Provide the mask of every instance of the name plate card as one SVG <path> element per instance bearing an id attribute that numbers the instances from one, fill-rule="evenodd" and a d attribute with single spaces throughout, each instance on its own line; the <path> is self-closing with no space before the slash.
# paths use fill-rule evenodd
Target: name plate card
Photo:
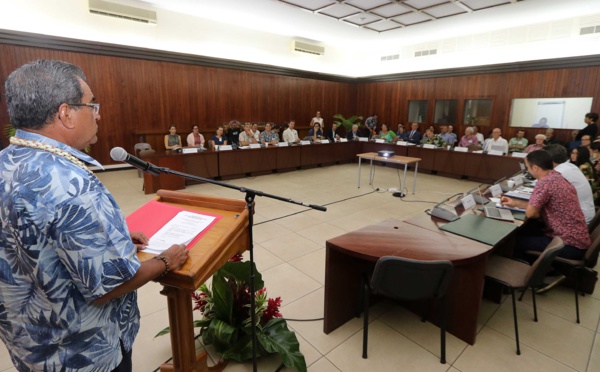
<path id="1" fill-rule="evenodd" d="M 368 137 L 357 137 L 359 138 L 359 142 L 368 142 L 369 138 L 368 140 Z"/>
<path id="2" fill-rule="evenodd" d="M 523 152 L 513 152 L 512 155 L 514 157 L 521 158 L 525 158 L 528 154 Z"/>
<path id="3" fill-rule="evenodd" d="M 501 156 L 503 155 L 503 152 L 501 151 L 495 150 L 492 150 L 488 151 L 489 156 L 490 155 Z"/>
<path id="4" fill-rule="evenodd" d="M 468 152 L 468 148 L 466 147 L 456 147 L 455 146 L 454 151 L 461 152 Z"/>
<path id="5" fill-rule="evenodd" d="M 462 198 L 461 201 L 462 204 L 465 210 L 468 210 L 474 207 L 476 204 L 475 200 L 472 194 L 468 194 L 468 195 Z"/>
<path id="6" fill-rule="evenodd" d="M 261 145 L 259 144 L 251 143 L 253 144 L 249 144 L 249 148 L 252 149 L 256 149 L 261 148 Z"/>
<path id="7" fill-rule="evenodd" d="M 515 187 L 521 186 L 523 183 L 523 177 L 519 176 L 515 177 L 511 179 L 515 182 Z"/>
<path id="8" fill-rule="evenodd" d="M 288 143 L 286 142 L 279 142 L 278 145 L 278 147 L 287 147 L 288 145 Z"/>
<path id="9" fill-rule="evenodd" d="M 301 140 L 300 143 L 302 145 L 310 145 L 311 143 L 310 141 L 306 140 Z"/>
<path id="10" fill-rule="evenodd" d="M 339 142 L 348 142 L 348 139 L 346 138 L 341 138 L 340 137 Z"/>
<path id="11" fill-rule="evenodd" d="M 423 148 L 434 149 L 436 148 L 436 146 L 432 144 L 425 144 L 424 143 Z"/>
<path id="12" fill-rule="evenodd" d="M 375 139 L 375 142 L 378 143 L 385 143 L 385 139 Z"/>
<path id="13" fill-rule="evenodd" d="M 198 152 L 198 148 L 183 148 L 182 151 L 183 154 L 197 153 Z"/>
<path id="14" fill-rule="evenodd" d="M 400 146 L 408 146 L 408 142 L 404 141 L 398 141 L 396 144 Z"/>
<path id="15" fill-rule="evenodd" d="M 331 142 L 327 139 L 322 139 L 321 142 L 323 144 L 328 144 Z"/>
<path id="16" fill-rule="evenodd" d="M 219 147 L 219 151 L 224 151 L 233 150 L 233 149 L 232 145 L 220 145 Z"/>
<path id="17" fill-rule="evenodd" d="M 491 186 L 490 186 L 489 190 L 492 196 L 497 198 L 501 196 L 502 194 L 502 189 L 500 184 L 496 184 Z"/>

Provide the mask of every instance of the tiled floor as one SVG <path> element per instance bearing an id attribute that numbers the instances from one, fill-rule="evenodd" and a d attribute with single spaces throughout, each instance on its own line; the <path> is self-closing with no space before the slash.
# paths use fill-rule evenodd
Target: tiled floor
<path id="1" fill-rule="evenodd" d="M 484 300 L 479 318 L 480 327 L 476 343 L 473 347 L 450 335 L 447 341 L 448 365 L 439 364 L 439 329 L 430 324 L 420 322 L 417 316 L 389 302 L 379 303 L 373 307 L 371 315 L 369 359 L 361 359 L 362 319 L 354 319 L 327 336 L 322 331 L 322 321 L 306 322 L 289 321 L 289 326 L 295 330 L 310 372 L 385 371 L 545 371 L 600 371 L 600 289 L 590 296 L 580 297 L 582 324 L 576 324 L 572 291 L 562 287 L 538 297 L 539 323 L 532 322 L 531 296 L 526 296 L 518 306 L 521 333 L 522 355 L 516 356 L 510 299 L 498 305 Z M 255 259 L 265 281 L 270 297 L 282 296 L 284 317 L 305 319 L 323 317 L 325 240 L 387 218 L 404 219 L 422 212 L 433 204 L 424 202 L 441 200 L 450 194 L 474 187 L 472 182 L 419 174 L 416 193 L 401 200 L 386 192 L 374 192 L 368 184 L 367 173 L 363 172 L 362 187 L 357 190 L 357 171 L 355 163 L 230 181 L 235 184 L 309 203 L 327 205 L 328 212 L 308 211 L 304 208 L 265 198 L 256 198 Z M 136 341 L 133 354 L 135 371 L 152 371 L 170 357 L 170 344 L 168 336 L 153 338 L 155 334 L 168 325 L 166 303 L 158 284 L 151 283 L 139 290 L 139 305 L 142 316 L 142 326 Z M 126 215 L 153 197 L 142 194 L 142 181 L 133 170 L 97 174 L 114 195 Z M 399 176 L 396 170 L 377 166 L 373 185 L 383 190 L 399 186 Z M 242 193 L 210 185 L 195 185 L 185 191 L 242 199 Z M 281 362 L 275 357 L 260 360 L 259 371 L 275 371 Z M 4 345 L 0 346 L 0 371 L 14 371 Z M 225 371 L 252 371 L 251 364 L 230 363 Z M 216 357 L 208 346 L 211 358 Z"/>

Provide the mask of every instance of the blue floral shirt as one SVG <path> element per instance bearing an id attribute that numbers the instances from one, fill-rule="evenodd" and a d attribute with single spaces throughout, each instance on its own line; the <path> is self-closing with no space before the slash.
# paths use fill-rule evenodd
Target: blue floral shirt
<path id="1" fill-rule="evenodd" d="M 127 350 L 131 350 L 134 339 L 139 329 L 139 313 L 135 291 L 101 305 L 92 302 L 134 276 L 140 265 L 122 213 L 110 193 L 93 174 L 82 169 L 63 157 L 41 150 L 12 145 L 0 152 L 0 338 L 6 344 L 16 369 L 23 371 L 112 371 L 121 361 L 120 338 Z M 61 149 L 90 164 L 100 166 L 93 158 L 64 144 L 40 135 L 19 130 L 16 134 L 18 138 L 42 142 Z"/>

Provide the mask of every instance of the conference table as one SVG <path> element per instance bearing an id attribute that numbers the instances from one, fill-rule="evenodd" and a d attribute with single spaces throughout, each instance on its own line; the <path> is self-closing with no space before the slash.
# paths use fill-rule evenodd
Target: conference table
<path id="1" fill-rule="evenodd" d="M 509 234 L 493 246 L 438 229 L 448 222 L 424 213 L 404 221 L 391 219 L 330 239 L 326 243 L 326 263 L 325 286 L 324 332 L 328 334 L 361 312 L 360 288 L 364 280 L 369 280 L 378 259 L 384 256 L 395 256 L 419 260 L 450 260 L 454 266 L 454 272 L 448 288 L 446 299 L 447 331 L 469 344 L 474 344 L 478 325 L 477 321 L 483 294 L 487 258 L 493 251 L 502 249 L 514 234 Z M 426 314 L 422 314 L 423 306 L 416 306 L 418 312 L 434 323 L 438 324 L 438 312 L 435 305 L 430 307 Z M 477 210 L 464 213 L 481 214 Z"/>
<path id="2" fill-rule="evenodd" d="M 396 157 L 402 157 L 420 159 L 418 163 L 387 163 L 391 167 L 410 167 L 414 164 L 414 171 L 450 177 L 467 179 L 478 182 L 493 182 L 508 174 L 512 174 L 520 170 L 519 164 L 523 159 L 510 156 L 498 156 L 427 148 L 416 146 L 404 146 L 384 143 L 350 141 L 334 143 L 260 148 L 261 149 L 241 149 L 226 151 L 209 150 L 192 153 L 179 153 L 171 151 L 157 151 L 153 154 L 143 155 L 143 159 L 156 165 L 200 177 L 214 179 L 230 179 L 332 165 L 357 161 L 357 155 L 377 152 L 383 150 L 393 151 Z M 179 190 L 197 182 L 166 174 L 155 176 L 145 173 L 144 178 L 144 189 L 146 194 L 155 193 L 158 189 Z M 416 186 L 413 179 L 413 192 Z"/>

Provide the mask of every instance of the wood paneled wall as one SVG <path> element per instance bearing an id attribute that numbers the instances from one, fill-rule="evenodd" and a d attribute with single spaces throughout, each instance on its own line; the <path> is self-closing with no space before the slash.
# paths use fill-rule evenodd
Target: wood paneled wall
<path id="1" fill-rule="evenodd" d="M 98 44 L 98 53 L 93 52 L 88 42 L 79 42 L 86 47 L 77 49 L 78 41 L 60 39 L 60 45 L 38 46 L 47 39 L 18 35 L 23 41 L 0 41 L 0 81 L 4 82 L 10 72 L 26 62 L 42 58 L 65 60 L 80 66 L 87 75 L 89 84 L 101 105 L 98 143 L 92 147 L 91 154 L 103 164 L 113 163 L 108 154 L 111 148 L 119 146 L 131 151 L 138 138 L 134 133 L 166 133 L 170 124 L 176 125 L 183 140 L 195 123 L 206 136 L 220 124 L 235 119 L 241 121 L 282 123 L 294 118 L 301 133 L 319 109 L 329 128 L 334 114 L 367 116 L 377 111 L 381 123 L 395 124 L 407 121 L 409 100 L 429 100 L 428 123 L 422 124 L 422 129 L 433 120 L 436 99 L 457 99 L 458 105 L 456 132 L 461 135 L 464 131 L 461 121 L 465 99 L 493 99 L 491 125 L 480 129 L 485 135 L 492 127 L 502 127 L 504 138 L 514 137 L 517 129 L 508 126 L 512 98 L 565 97 L 594 97 L 592 111 L 600 112 L 600 63 L 583 58 L 585 65 L 574 67 L 539 67 L 538 71 L 528 65 L 520 71 L 520 64 L 489 67 L 490 73 L 480 72 L 485 69 L 435 72 L 350 80 L 346 78 L 331 76 L 316 77 L 312 74 L 294 71 L 269 72 L 268 67 L 260 66 L 265 72 L 258 72 L 256 66 L 224 64 L 225 68 L 214 67 L 215 61 L 209 66 L 199 64 L 190 56 L 183 56 L 145 50 L 141 58 L 136 48 L 115 46 L 113 51 L 105 45 Z M 0 90 L 0 125 L 8 122 L 3 83 Z M 569 140 L 570 130 L 557 131 L 557 137 L 563 141 Z M 526 136 L 531 140 L 541 129 L 528 129 Z M 36 46 L 24 45 L 29 39 Z M 2 138 L 3 145 L 7 145 L 7 138 Z M 585 114 L 581 112 L 581 127 Z M 131 57 L 126 53 L 131 48 Z"/>
<path id="2" fill-rule="evenodd" d="M 151 133 L 161 131 L 167 135 L 170 124 L 176 125 L 184 142 L 193 125 L 198 124 L 202 133 L 212 133 L 219 124 L 235 119 L 244 122 L 263 122 L 270 121 L 281 124 L 295 118 L 298 127 L 307 126 L 318 109 L 329 125 L 334 114 L 341 113 L 345 115 L 353 114 L 356 106 L 356 84 L 330 81 L 176 63 L 144 60 L 20 46 L 0 44 L 0 81 L 4 82 L 12 71 L 26 62 L 42 58 L 64 60 L 80 66 L 86 74 L 88 82 L 97 100 L 101 104 L 98 143 L 92 146 L 91 155 L 104 165 L 112 163 L 109 154 L 111 147 L 120 146 L 131 152 L 138 137 L 133 134 L 142 130 Z M 9 122 L 5 100 L 0 100 L 0 123 L 4 124 Z M 0 93 L 4 97 L 3 83 Z M 3 137 L 3 145 L 8 143 Z"/>
<path id="3" fill-rule="evenodd" d="M 429 78 L 383 82 L 363 82 L 358 84 L 357 99 L 357 112 L 367 115 L 378 113 L 380 123 L 406 123 L 408 116 L 408 100 L 428 100 L 428 122 L 421 125 L 422 131 L 434 120 L 435 100 L 458 99 L 458 108 L 455 131 L 463 135 L 465 126 L 462 122 L 465 99 L 493 99 L 491 123 L 490 127 L 480 127 L 481 132 L 485 134 L 494 127 L 500 127 L 503 132 L 503 137 L 508 139 L 514 137 L 518 129 L 509 126 L 511 103 L 513 98 L 583 97 L 594 97 L 592 111 L 600 113 L 600 67 L 576 67 L 533 71 L 511 72 L 450 77 Z M 556 137 L 565 142 L 570 139 L 571 130 L 556 130 Z M 525 135 L 532 141 L 537 133 L 544 133 L 543 129 L 528 128 Z M 583 119 L 586 113 L 582 111 L 580 124 L 582 129 L 585 125 Z"/>

